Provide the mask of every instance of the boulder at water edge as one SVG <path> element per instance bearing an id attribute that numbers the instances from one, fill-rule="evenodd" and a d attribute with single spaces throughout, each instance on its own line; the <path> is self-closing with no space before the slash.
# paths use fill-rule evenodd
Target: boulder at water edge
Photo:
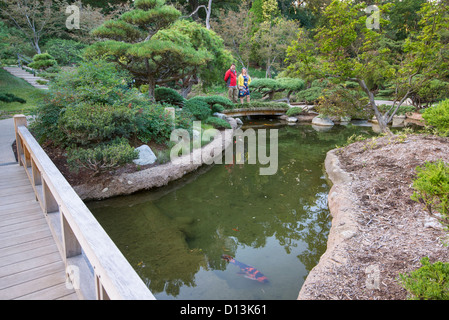
<path id="1" fill-rule="evenodd" d="M 333 126 L 334 124 L 334 122 L 330 119 L 326 117 L 322 117 L 318 116 L 314 118 L 313 117 L 312 123 L 313 125 L 322 126 Z"/>
<path id="2" fill-rule="evenodd" d="M 138 165 L 146 165 L 153 164 L 157 159 L 156 155 L 154 153 L 148 145 L 143 145 L 135 149 L 139 152 L 139 156 L 137 159 L 133 160 L 134 163 Z"/>

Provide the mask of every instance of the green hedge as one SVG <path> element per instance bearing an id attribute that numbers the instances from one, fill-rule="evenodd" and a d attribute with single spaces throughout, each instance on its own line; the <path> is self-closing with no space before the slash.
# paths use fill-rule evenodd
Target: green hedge
<path id="1" fill-rule="evenodd" d="M 446 99 L 435 106 L 425 109 L 424 114 L 423 112 L 423 117 L 428 125 L 435 127 L 440 134 L 443 135 L 449 136 L 449 99 Z"/>

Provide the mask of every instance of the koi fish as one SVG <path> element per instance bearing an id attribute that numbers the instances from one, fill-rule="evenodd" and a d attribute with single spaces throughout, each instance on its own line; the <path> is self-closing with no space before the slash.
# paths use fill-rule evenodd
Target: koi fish
<path id="1" fill-rule="evenodd" d="M 241 269 L 241 273 L 245 274 L 245 277 L 252 280 L 257 280 L 258 282 L 265 283 L 269 282 L 267 277 L 265 276 L 259 271 L 255 268 L 238 261 L 231 257 L 231 256 L 223 254 L 221 257 L 229 262 L 237 266 Z"/>

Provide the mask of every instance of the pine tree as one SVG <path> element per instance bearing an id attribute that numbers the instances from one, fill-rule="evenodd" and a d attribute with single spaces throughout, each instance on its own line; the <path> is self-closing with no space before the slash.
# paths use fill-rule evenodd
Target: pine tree
<path id="1" fill-rule="evenodd" d="M 135 0 L 134 9 L 123 14 L 116 20 L 109 20 L 93 31 L 93 35 L 105 40 L 96 43 L 87 49 L 87 55 L 107 57 L 129 71 L 134 77 L 137 83 L 144 83 L 149 85 L 149 96 L 153 99 L 155 86 L 182 79 L 197 72 L 197 68 L 208 63 L 214 57 L 204 48 L 195 48 L 191 40 L 186 34 L 169 32 L 171 37 L 166 36 L 172 25 L 180 18 L 181 14 L 176 8 L 165 4 L 165 0 Z"/>

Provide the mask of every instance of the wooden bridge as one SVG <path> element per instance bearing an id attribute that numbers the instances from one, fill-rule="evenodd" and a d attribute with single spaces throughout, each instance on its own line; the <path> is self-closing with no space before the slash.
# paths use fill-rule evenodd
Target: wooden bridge
<path id="1" fill-rule="evenodd" d="M 18 164 L 10 163 L 0 166 L 0 299 L 118 299 L 122 300 L 129 299 L 155 299 L 152 294 L 91 213 L 27 129 L 25 115 L 14 116 L 14 125 L 17 144 Z"/>

